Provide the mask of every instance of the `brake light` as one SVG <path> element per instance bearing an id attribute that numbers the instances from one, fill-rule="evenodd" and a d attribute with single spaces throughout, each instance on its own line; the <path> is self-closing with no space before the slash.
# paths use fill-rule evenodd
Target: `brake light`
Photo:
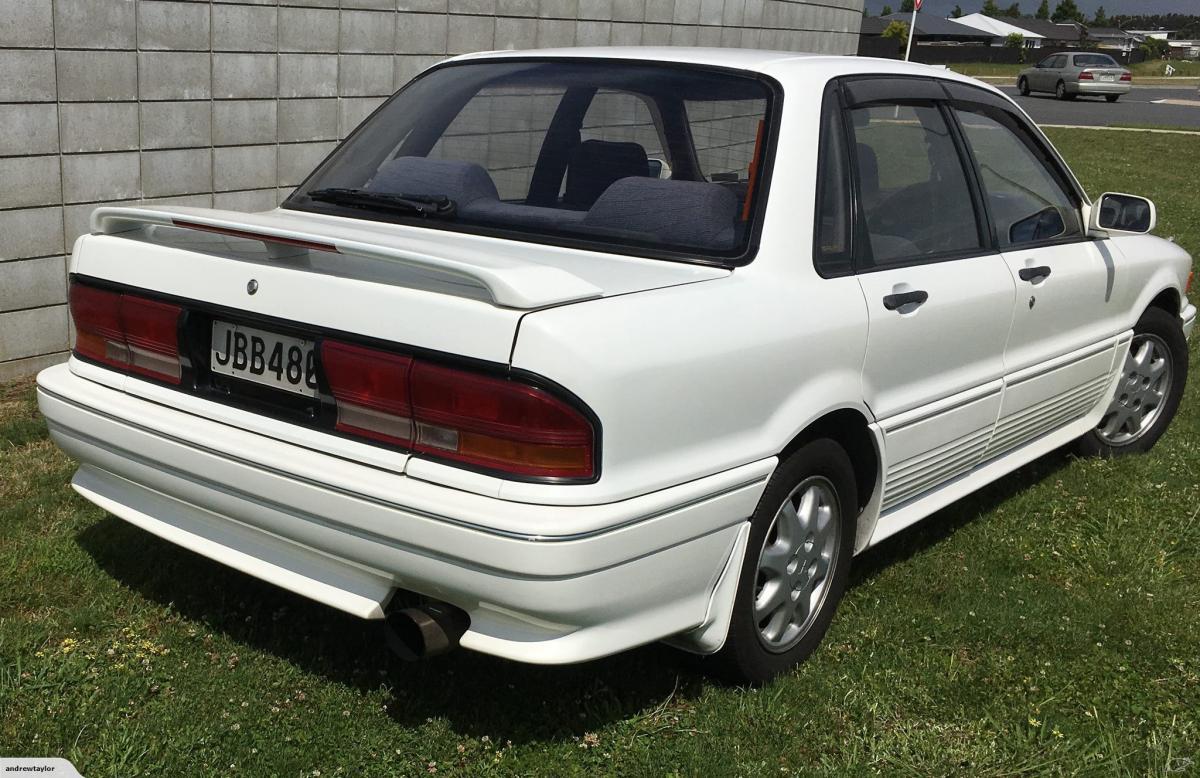
<path id="1" fill-rule="evenodd" d="M 595 475 L 593 425 L 581 412 L 549 392 L 525 383 L 442 366 L 372 348 L 327 340 L 322 343 L 322 366 L 338 406 L 338 430 L 403 447 L 435 459 L 448 460 L 520 476 L 583 479 Z"/>
<path id="2" fill-rule="evenodd" d="M 397 445 L 408 446 L 412 438 L 412 411 L 409 399 L 409 375 L 413 359 L 373 349 L 327 340 L 322 343 L 321 354 L 324 370 L 337 404 L 337 430 Z"/>
<path id="3" fill-rule="evenodd" d="M 1084 71 L 1086 72 L 1082 72 L 1078 75 L 1079 80 L 1094 80 L 1094 76 L 1092 73 Z"/>
<path id="4" fill-rule="evenodd" d="M 1123 73 L 1120 77 L 1120 82 L 1132 82 L 1132 75 L 1129 73 Z"/>
<path id="5" fill-rule="evenodd" d="M 413 450 L 462 462 L 528 476 L 586 478 L 593 474 L 593 432 L 591 423 L 577 410 L 540 388 L 517 382 L 419 362 L 414 363 L 412 375 L 412 401 L 418 431 Z"/>
<path id="6" fill-rule="evenodd" d="M 76 354 L 127 372 L 143 375 L 178 385 L 181 381 L 181 364 L 178 341 L 178 326 L 182 307 L 129 294 L 118 293 L 72 283 L 69 298 L 69 305 L 76 329 Z"/>

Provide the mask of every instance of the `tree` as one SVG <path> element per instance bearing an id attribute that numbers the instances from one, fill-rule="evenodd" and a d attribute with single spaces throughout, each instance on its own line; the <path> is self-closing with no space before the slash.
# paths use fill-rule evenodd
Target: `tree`
<path id="1" fill-rule="evenodd" d="M 882 34 L 882 38 L 895 40 L 899 49 L 903 50 L 907 44 L 909 35 L 909 25 L 903 21 L 893 20 L 887 27 Z"/>
<path id="2" fill-rule="evenodd" d="M 1169 44 L 1165 39 L 1157 38 L 1147 37 L 1139 48 L 1146 54 L 1147 59 L 1163 59 L 1169 54 L 1170 48 Z"/>
<path id="3" fill-rule="evenodd" d="M 1084 18 L 1083 14 L 1078 8 L 1074 0 L 1059 0 L 1051 16 L 1052 20 L 1057 23 L 1068 22 L 1083 22 Z"/>
<path id="4" fill-rule="evenodd" d="M 1019 33 L 1011 33 L 1005 37 L 1004 44 L 1005 48 L 1017 50 L 1020 54 L 1018 62 L 1025 63 L 1025 53 L 1024 36 Z"/>
<path id="5" fill-rule="evenodd" d="M 1021 14 L 1019 2 L 1015 2 L 1005 10 L 1003 15 L 1010 18 L 1021 18 Z"/>
<path id="6" fill-rule="evenodd" d="M 890 5 L 884 5 L 881 12 L 881 17 L 884 17 L 892 15 L 893 11 Z"/>
<path id="7" fill-rule="evenodd" d="M 1095 12 L 1092 24 L 1097 27 L 1106 27 L 1110 26 L 1110 21 L 1107 16 L 1103 6 L 1099 6 Z"/>
<path id="8" fill-rule="evenodd" d="M 960 6 L 956 5 L 950 15 L 950 18 L 957 19 L 963 17 L 964 13 Z"/>
<path id="9" fill-rule="evenodd" d="M 1000 17 L 1001 12 L 994 0 L 985 0 L 981 12 L 984 15 L 990 17 Z"/>
<path id="10" fill-rule="evenodd" d="M 1036 19 L 1047 20 L 1051 17 L 1050 16 L 1049 0 L 1042 0 L 1041 4 L 1036 13 Z"/>
<path id="11" fill-rule="evenodd" d="M 900 10 L 901 13 L 912 13 L 914 9 L 914 0 L 902 0 Z"/>

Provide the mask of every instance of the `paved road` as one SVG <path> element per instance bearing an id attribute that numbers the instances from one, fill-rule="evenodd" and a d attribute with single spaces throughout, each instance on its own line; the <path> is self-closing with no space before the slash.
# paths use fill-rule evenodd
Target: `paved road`
<path id="1" fill-rule="evenodd" d="M 1015 98 L 1025 111 L 1039 124 L 1080 125 L 1085 126 L 1150 125 L 1200 131 L 1200 97 L 1196 88 L 1154 87 L 1136 87 L 1117 103 L 1111 104 L 1100 97 L 1080 98 L 1072 102 L 1056 100 L 1053 95 L 1032 94 L 1028 97 L 1020 97 L 1015 86 L 1000 86 L 1006 93 Z M 1158 103 L 1163 100 L 1184 101 L 1191 105 Z"/>

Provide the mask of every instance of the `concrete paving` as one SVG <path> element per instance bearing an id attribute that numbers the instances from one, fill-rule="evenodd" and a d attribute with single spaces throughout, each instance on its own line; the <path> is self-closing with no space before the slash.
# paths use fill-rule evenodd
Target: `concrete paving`
<path id="1" fill-rule="evenodd" d="M 1015 86 L 1001 86 L 1002 90 L 1011 97 L 1039 124 L 1099 127 L 1125 125 L 1147 125 L 1185 129 L 1200 129 L 1200 92 L 1194 87 L 1189 88 L 1137 86 L 1117 103 L 1112 104 L 1100 97 L 1083 97 L 1073 101 L 1059 101 L 1053 95 L 1036 93 L 1021 98 Z"/>

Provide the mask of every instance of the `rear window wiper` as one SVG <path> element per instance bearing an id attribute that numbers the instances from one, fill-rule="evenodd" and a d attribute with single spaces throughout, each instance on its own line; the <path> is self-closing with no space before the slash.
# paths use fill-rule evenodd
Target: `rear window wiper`
<path id="1" fill-rule="evenodd" d="M 446 219 L 455 218 L 457 211 L 457 205 L 455 201 L 443 195 L 397 194 L 350 188 L 325 188 L 309 191 L 307 195 L 310 199 L 351 207 L 414 214 L 423 217 Z"/>

